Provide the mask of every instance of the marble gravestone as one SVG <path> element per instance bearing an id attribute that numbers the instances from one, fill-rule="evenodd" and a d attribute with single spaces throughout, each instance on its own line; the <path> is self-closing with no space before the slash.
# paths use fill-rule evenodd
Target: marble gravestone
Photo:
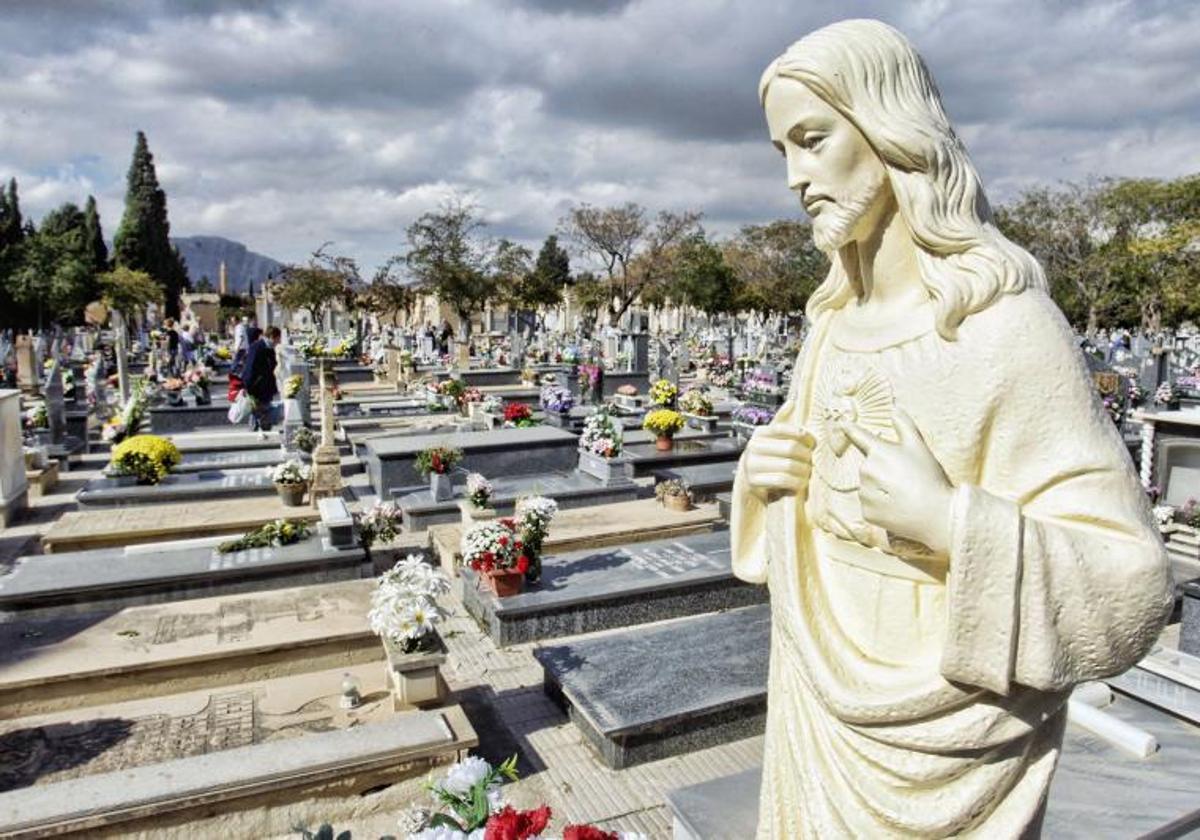
<path id="1" fill-rule="evenodd" d="M 1151 649 L 1173 605 L 1169 565 L 1145 498 L 1108 417 L 1096 409 L 1094 389 L 1065 321 L 1047 294 L 1044 273 L 1030 254 L 1006 239 L 993 223 L 979 177 L 947 117 L 927 66 L 902 34 L 878 21 L 850 20 L 829 25 L 796 42 L 766 68 L 759 87 L 770 140 L 784 156 L 787 183 L 812 218 L 814 242 L 830 257 L 831 270 L 810 300 L 812 323 L 786 403 L 749 443 L 736 472 L 730 511 L 734 574 L 749 582 L 770 583 L 773 630 L 758 838 L 911 836 L 1015 838 L 1037 834 L 1064 732 L 1069 690 L 1076 684 L 1121 673 Z"/>
<path id="2" fill-rule="evenodd" d="M 15 514 L 27 505 L 28 487 L 25 472 L 21 428 L 20 392 L 16 390 L 0 390 L 0 527 L 7 527 Z"/>

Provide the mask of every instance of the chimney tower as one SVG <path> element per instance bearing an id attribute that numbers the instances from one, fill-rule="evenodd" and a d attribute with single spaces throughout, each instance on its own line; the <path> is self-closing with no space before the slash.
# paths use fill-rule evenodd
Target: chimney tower
<path id="1" fill-rule="evenodd" d="M 219 277 L 218 290 L 221 295 L 227 295 L 228 291 L 227 270 L 225 261 L 221 260 L 219 267 Z"/>

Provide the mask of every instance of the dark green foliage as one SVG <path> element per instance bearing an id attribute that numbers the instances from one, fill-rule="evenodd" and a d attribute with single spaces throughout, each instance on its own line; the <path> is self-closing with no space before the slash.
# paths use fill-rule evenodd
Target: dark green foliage
<path id="1" fill-rule="evenodd" d="M 96 203 L 94 197 L 89 195 L 84 210 L 84 224 L 86 236 L 86 249 L 91 258 L 91 268 L 98 273 L 102 273 L 108 269 L 108 249 L 103 237 L 103 233 Z"/>
<path id="2" fill-rule="evenodd" d="M 164 290 L 166 313 L 177 318 L 179 312 L 179 293 L 186 287 L 186 270 L 177 250 L 171 245 L 165 193 L 159 186 L 152 157 L 144 133 L 139 131 L 127 180 L 127 190 L 124 214 L 114 240 L 114 257 L 116 264 L 145 272 L 154 278 Z"/>

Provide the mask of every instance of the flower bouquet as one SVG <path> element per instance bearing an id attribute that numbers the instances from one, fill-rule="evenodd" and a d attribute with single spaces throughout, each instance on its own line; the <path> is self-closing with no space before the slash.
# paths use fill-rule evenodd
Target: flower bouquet
<path id="1" fill-rule="evenodd" d="M 383 639 L 392 643 L 403 653 L 413 653 L 431 647 L 436 625 L 448 615 L 437 603 L 436 598 L 450 592 L 450 584 L 444 574 L 424 561 L 420 555 L 410 554 L 381 576 L 372 595 L 368 619 L 369 628 Z"/>
<path id="2" fill-rule="evenodd" d="M 208 369 L 201 364 L 192 368 L 185 373 L 183 378 L 186 385 L 193 394 L 197 405 L 206 405 L 211 404 L 210 388 L 211 378 Z"/>
<path id="3" fill-rule="evenodd" d="M 588 402 L 599 396 L 600 384 L 603 373 L 602 366 L 594 364 L 580 364 L 578 370 L 578 378 L 581 401 Z"/>
<path id="4" fill-rule="evenodd" d="M 1179 392 L 1172 381 L 1168 380 L 1159 385 L 1155 393 L 1154 400 L 1156 404 L 1164 406 L 1169 410 L 1178 408 L 1180 403 L 1181 396 Z"/>
<path id="5" fill-rule="evenodd" d="M 240 538 L 222 543 L 217 546 L 217 552 L 223 554 L 273 546 L 284 546 L 293 544 L 307 538 L 311 529 L 306 521 L 295 519 L 279 519 L 247 533 Z"/>
<path id="6" fill-rule="evenodd" d="M 591 454 L 607 459 L 615 458 L 620 454 L 623 447 L 623 429 L 606 411 L 600 411 L 585 420 L 579 442 L 580 449 Z"/>
<path id="7" fill-rule="evenodd" d="M 517 519 L 521 550 L 526 561 L 525 577 L 529 582 L 536 583 L 541 577 L 541 557 L 545 539 L 548 535 L 550 524 L 559 509 L 555 500 L 542 496 L 530 496 L 519 499 L 515 507 L 515 518 Z"/>
<path id="8" fill-rule="evenodd" d="M 678 388 L 671 382 L 665 378 L 658 380 L 652 384 L 649 390 L 649 398 L 651 403 L 658 406 L 669 407 L 674 406 L 678 393 Z"/>
<path id="9" fill-rule="evenodd" d="M 459 449 L 437 446 L 418 452 L 415 462 L 415 469 L 424 477 L 428 477 L 430 484 L 430 491 L 435 501 L 446 501 L 452 498 L 453 494 L 450 472 L 463 459 L 463 453 Z"/>
<path id="10" fill-rule="evenodd" d="M 504 420 L 504 425 L 508 427 L 526 428 L 538 425 L 538 422 L 532 417 L 532 411 L 528 405 L 521 403 L 510 403 L 505 405 L 503 410 Z"/>
<path id="11" fill-rule="evenodd" d="M 685 483 L 679 479 L 670 479 L 658 483 L 655 487 L 655 496 L 658 502 L 665 507 L 677 511 L 686 511 L 691 507 L 692 495 Z"/>
<path id="12" fill-rule="evenodd" d="M 357 517 L 360 545 L 369 554 L 371 548 L 378 542 L 391 542 L 401 530 L 402 514 L 398 506 L 391 502 L 376 502 L 371 508 Z"/>
<path id="13" fill-rule="evenodd" d="M 684 419 L 680 413 L 671 409 L 662 408 L 648 413 L 643 420 L 643 429 L 656 436 L 656 447 L 663 452 L 673 448 L 673 438 L 684 426 Z"/>
<path id="14" fill-rule="evenodd" d="M 268 467 L 266 471 L 274 484 L 281 500 L 287 506 L 301 506 L 311 475 L 311 468 L 298 460 L 292 459 L 272 467 Z"/>
<path id="15" fill-rule="evenodd" d="M 293 374 L 286 379 L 284 385 L 284 396 L 288 399 L 295 399 L 300 392 L 303 385 L 303 376 L 299 374 Z"/>
<path id="16" fill-rule="evenodd" d="M 569 412 L 574 406 L 574 398 L 568 389 L 556 384 L 550 384 L 542 387 L 539 398 L 540 404 L 543 410 L 560 414 Z"/>
<path id="17" fill-rule="evenodd" d="M 713 406 L 712 402 L 704 391 L 698 388 L 691 388 L 682 395 L 679 401 L 679 407 L 683 412 L 700 417 L 710 417 L 713 413 Z"/>
<path id="18" fill-rule="evenodd" d="M 482 510 L 488 508 L 493 491 L 493 485 L 481 473 L 470 473 L 467 478 L 467 496 L 473 507 Z"/>
<path id="19" fill-rule="evenodd" d="M 152 435 L 138 435 L 125 439 L 112 450 L 112 470 L 118 474 L 136 476 L 139 484 L 152 485 L 157 484 L 169 474 L 170 470 L 181 462 L 181 454 L 173 442 L 168 439 Z"/>
<path id="20" fill-rule="evenodd" d="M 33 432 L 48 429 L 49 425 L 48 412 L 45 403 L 38 403 L 27 409 L 24 415 L 24 425 L 26 430 Z"/>
<path id="21" fill-rule="evenodd" d="M 461 544 L 463 563 L 481 575 L 498 598 L 519 594 L 525 574 L 529 568 L 529 560 L 523 551 L 523 544 L 518 533 L 516 519 L 507 517 L 480 525 L 464 533 Z"/>
<path id="22" fill-rule="evenodd" d="M 291 440 L 296 449 L 307 454 L 311 454 L 317 446 L 317 436 L 311 429 L 302 426 L 293 433 Z"/>

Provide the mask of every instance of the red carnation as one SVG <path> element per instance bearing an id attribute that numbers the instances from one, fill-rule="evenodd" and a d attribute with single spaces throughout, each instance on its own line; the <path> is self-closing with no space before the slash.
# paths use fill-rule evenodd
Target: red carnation
<path id="1" fill-rule="evenodd" d="M 503 547 L 508 545 L 509 539 L 507 536 L 499 536 L 498 541 L 499 545 Z"/>
<path id="2" fill-rule="evenodd" d="M 619 840 L 619 835 L 616 833 L 607 832 L 595 827 L 588 825 L 569 825 L 564 829 L 563 840 Z"/>
<path id="3" fill-rule="evenodd" d="M 528 811 L 517 811 L 510 806 L 506 807 L 490 817 L 485 827 L 485 840 L 526 840 L 537 837 L 547 826 L 551 817 L 551 809 L 547 806 Z"/>
<path id="4" fill-rule="evenodd" d="M 518 559 L 516 563 L 516 570 L 523 574 L 527 572 L 529 565 L 529 560 L 523 553 Z"/>

